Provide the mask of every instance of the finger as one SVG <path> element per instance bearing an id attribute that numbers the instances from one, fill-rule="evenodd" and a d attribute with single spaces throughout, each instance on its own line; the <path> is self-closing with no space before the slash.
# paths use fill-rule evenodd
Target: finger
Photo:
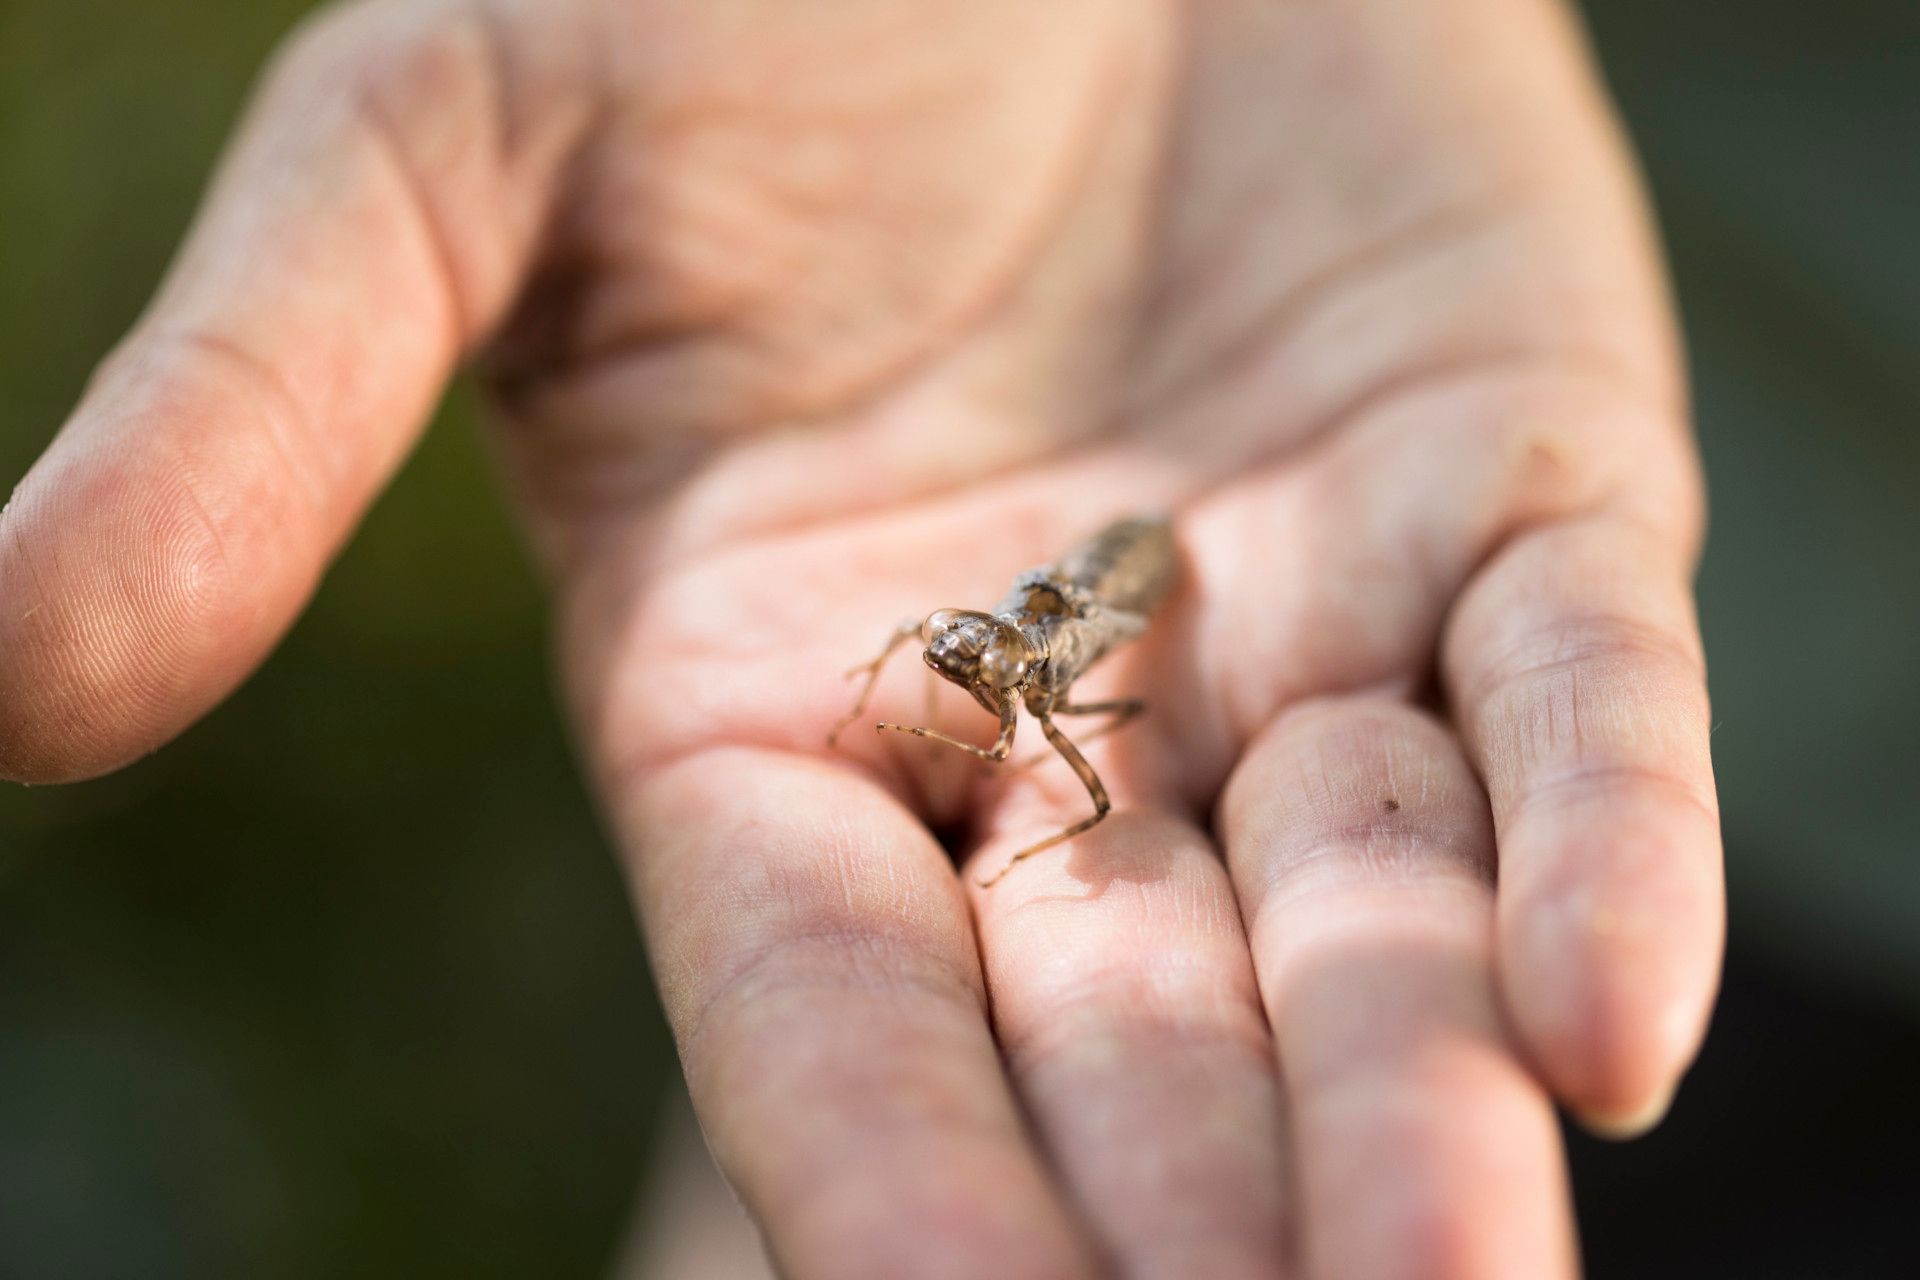
<path id="1" fill-rule="evenodd" d="M 652 1152 L 637 1206 L 624 1232 L 624 1241 L 607 1273 L 614 1280 L 773 1280 L 760 1236 L 717 1169 L 684 1095 L 676 1089 L 656 1121 Z"/>
<path id="2" fill-rule="evenodd" d="M 287 625 L 329 557 L 421 425 L 462 346 L 504 306 L 530 231 L 521 182 L 531 161 L 506 162 L 489 141 L 496 89 L 482 35 L 433 13 L 420 20 L 396 6 L 358 6 L 313 25 L 274 66 L 163 289 L 120 349 L 99 369 L 70 420 L 15 493 L 0 532 L 0 775 L 54 781 L 101 773 L 153 748 L 191 722 L 251 669 Z M 525 154 L 551 149 L 546 139 L 522 142 Z"/>
<path id="3" fill-rule="evenodd" d="M 1566 1183 L 1550 1104 L 1503 1041 L 1493 983 L 1492 831 L 1481 789 L 1449 734 L 1423 716 L 1397 703 L 1342 700 L 1303 706 L 1284 715 L 1252 746 L 1224 793 L 1219 818 L 1287 1088 L 1308 1274 L 1354 1280 L 1393 1276 L 1538 1278 L 1570 1275 L 1574 1268 Z"/>
<path id="4" fill-rule="evenodd" d="M 987 1027 L 981 979 L 963 899 L 949 862 L 921 825 L 873 783 L 829 764 L 764 750 L 713 748 L 653 772 L 615 812 L 655 970 L 696 1106 L 716 1158 L 760 1224 L 782 1275 L 847 1277 L 916 1275 L 1069 1277 L 1087 1271 L 1074 1227 L 1028 1143 Z"/>
<path id="5" fill-rule="evenodd" d="M 1617 514 L 1605 513 L 1541 529 L 1509 546 L 1468 589 L 1449 625 L 1443 653 L 1446 677 L 1462 732 L 1491 796 L 1500 850 L 1499 934 L 1503 991 L 1515 1026 L 1554 1090 L 1597 1129 L 1625 1134 L 1648 1128 L 1663 1112 L 1679 1073 L 1697 1049 L 1715 987 L 1724 933 L 1724 904 L 1717 806 L 1708 748 L 1709 706 L 1681 539 Z"/>
<path id="6" fill-rule="evenodd" d="M 1152 793 L 1115 768 L 1104 768 L 1117 805 L 1112 817 L 1067 844 L 1023 861 L 989 890 L 976 886 L 980 872 L 998 870 L 1013 851 L 1087 814 L 1086 792 L 1062 764 L 1023 774 L 987 816 L 988 839 L 969 869 L 997 1036 L 1010 1074 L 1053 1161 L 1122 1273 L 1131 1276 L 1272 1276 L 1280 1273 L 1285 1255 L 1279 1097 L 1272 1053 L 1226 872 L 1197 826 L 1147 802 Z M 1105 747 L 1091 757 L 1098 763 L 1114 758 Z"/>

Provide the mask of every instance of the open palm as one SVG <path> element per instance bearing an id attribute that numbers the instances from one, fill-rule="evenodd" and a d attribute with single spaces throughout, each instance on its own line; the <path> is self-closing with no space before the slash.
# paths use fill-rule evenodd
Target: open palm
<path id="1" fill-rule="evenodd" d="M 174 273 L 0 522 L 0 766 L 27 780 L 88 776 L 158 746 L 242 679 L 284 629 L 465 353 L 478 354 L 495 395 L 503 471 L 556 588 L 562 669 L 586 758 L 628 858 L 639 912 L 706 1135 L 791 1275 L 1556 1275 L 1574 1268 L 1551 1094 L 1604 1130 L 1651 1124 L 1695 1047 L 1715 980 L 1723 913 L 1703 673 L 1687 585 L 1702 513 L 1670 323 L 1633 186 L 1566 17 L 1545 0 L 1333 3 L 523 3 L 424 0 L 344 9 L 303 32 L 277 66 Z M 1008 580 L 1116 515 L 1173 512 L 1181 581 L 1146 638 L 1099 668 L 1083 690 L 1144 695 L 1149 716 L 1088 750 L 1117 803 L 1110 820 L 985 890 L 954 875 L 953 855 L 995 860 L 1086 813 L 1086 793 L 1057 762 L 1005 778 L 927 742 L 856 732 L 835 752 L 823 740 L 852 694 L 837 678 L 904 616 L 991 604 Z M 984 742 L 991 723 L 951 688 L 930 705 L 904 663 L 876 709 Z"/>

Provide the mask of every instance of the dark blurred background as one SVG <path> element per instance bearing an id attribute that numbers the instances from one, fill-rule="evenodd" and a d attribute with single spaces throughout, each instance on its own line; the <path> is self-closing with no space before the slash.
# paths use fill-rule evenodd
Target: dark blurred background
<path id="1" fill-rule="evenodd" d="M 575 776 L 549 694 L 540 595 L 491 491 L 469 388 L 460 389 L 282 649 L 240 695 L 169 750 L 110 780 L 58 790 L 0 789 L 0 1276 L 598 1275 L 621 1236 L 674 1065 L 613 864 Z M 1916 861 L 1920 698 L 1920 12 L 1913 0 L 1593 0 L 1588 16 L 1658 197 L 1688 325 L 1716 516 L 1702 583 L 1734 904 L 1728 983 L 1705 1055 L 1661 1132 L 1628 1147 L 1572 1139 L 1589 1268 L 1595 1277 L 1920 1276 L 1920 861 Z M 157 278 L 259 60 L 306 5 L 291 0 L 0 0 L 0 486 L 18 480 Z"/>

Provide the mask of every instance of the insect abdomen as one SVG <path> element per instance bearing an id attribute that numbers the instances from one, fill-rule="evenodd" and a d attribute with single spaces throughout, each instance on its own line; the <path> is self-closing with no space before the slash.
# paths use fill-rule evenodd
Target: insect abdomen
<path id="1" fill-rule="evenodd" d="M 1172 589 L 1178 563 L 1170 525 L 1161 517 L 1137 517 L 1117 521 L 1073 547 L 1054 565 L 1053 573 L 1065 581 L 1083 589 L 1114 608 L 1145 614 L 1155 609 Z"/>

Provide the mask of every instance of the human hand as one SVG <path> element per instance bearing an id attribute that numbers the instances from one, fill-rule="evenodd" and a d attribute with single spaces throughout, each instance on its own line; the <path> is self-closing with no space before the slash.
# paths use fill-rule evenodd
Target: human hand
<path id="1" fill-rule="evenodd" d="M 448 0 L 342 10 L 300 36 L 276 66 L 169 281 L 0 520 L 0 767 L 29 781 L 90 776 L 156 748 L 243 679 L 284 629 L 465 353 L 478 353 L 495 394 L 505 474 L 556 591 L 562 670 L 584 753 L 616 833 L 706 1134 L 790 1274 L 1083 1274 L 1557 1275 L 1574 1264 L 1549 1091 L 1602 1128 L 1648 1123 L 1694 1050 L 1715 980 L 1723 917 L 1704 685 L 1688 584 L 1702 513 L 1670 323 L 1633 185 L 1564 16 L 1541 0 L 1307 5 L 634 3 Z M 991 603 L 1010 577 L 1116 513 L 1176 510 L 1183 583 L 1150 632 L 1085 685 L 1146 696 L 1149 717 L 1090 750 L 1118 806 L 1106 823 L 985 891 L 958 879 L 936 829 L 986 865 L 1084 812 L 1085 795 L 1058 764 L 997 780 L 909 740 L 821 743 L 851 693 L 834 678 L 903 614 Z M 979 709 L 944 690 L 939 724 L 984 737 Z M 879 706 L 915 712 L 918 688 L 896 679 Z"/>

